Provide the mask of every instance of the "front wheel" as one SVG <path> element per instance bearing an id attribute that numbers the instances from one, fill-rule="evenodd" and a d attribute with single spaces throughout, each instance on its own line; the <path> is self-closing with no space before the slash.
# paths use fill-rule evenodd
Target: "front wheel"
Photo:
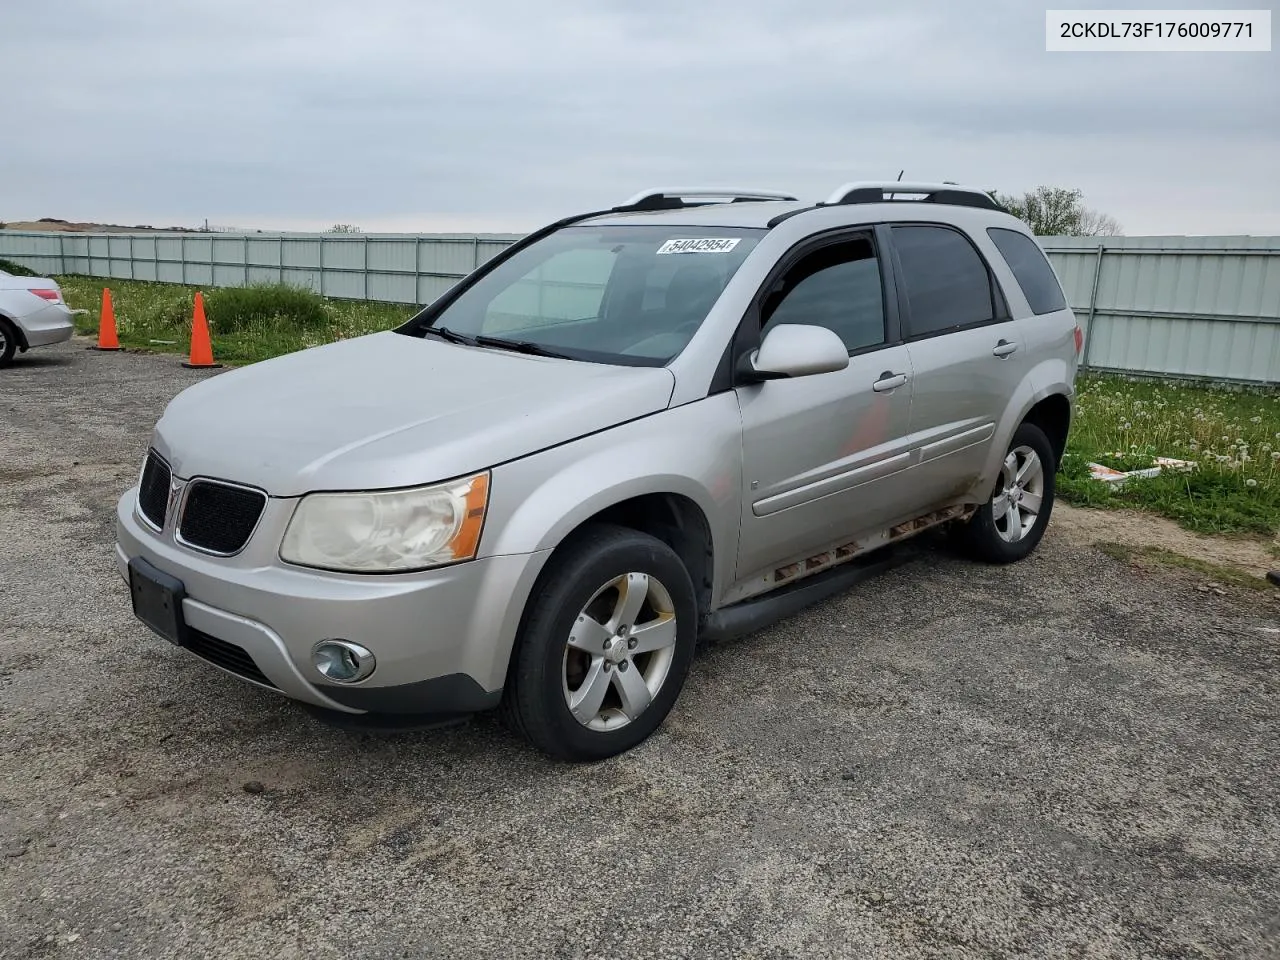
<path id="1" fill-rule="evenodd" d="M 532 600 L 511 663 L 502 711 L 509 725 L 549 756 L 576 761 L 600 760 L 620 753 L 642 742 L 660 725 L 674 705 L 692 661 L 696 638 L 697 607 L 692 582 L 681 560 L 665 543 L 633 529 L 601 525 L 584 531 L 558 550 L 540 581 L 539 592 Z"/>
<path id="2" fill-rule="evenodd" d="M 960 539 L 964 547 L 978 559 L 992 563 L 1009 563 L 1023 559 L 1036 548 L 1046 529 L 1054 503 L 1056 462 L 1052 447 L 1043 431 L 1032 423 L 1023 423 L 1014 434 L 990 500 L 983 504 L 960 532 Z"/>

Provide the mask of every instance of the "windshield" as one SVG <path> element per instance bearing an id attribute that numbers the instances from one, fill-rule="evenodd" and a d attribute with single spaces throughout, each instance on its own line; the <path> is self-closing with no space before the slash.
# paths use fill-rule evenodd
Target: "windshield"
<path id="1" fill-rule="evenodd" d="M 433 320 L 432 327 L 469 338 L 478 336 L 518 341 L 537 350 L 587 361 L 648 366 L 663 366 L 683 350 L 730 279 L 765 231 L 756 228 L 638 226 L 585 226 L 564 228 L 524 248 L 477 281 Z"/>

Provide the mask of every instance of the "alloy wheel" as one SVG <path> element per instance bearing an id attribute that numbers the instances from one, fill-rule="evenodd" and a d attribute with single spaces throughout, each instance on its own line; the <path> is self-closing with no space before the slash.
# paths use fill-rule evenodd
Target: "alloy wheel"
<path id="1" fill-rule="evenodd" d="M 1043 464 L 1038 454 L 1030 446 L 1022 445 L 1011 450 L 1003 463 L 1000 476 L 992 502 L 992 515 L 997 532 L 1005 542 L 1015 543 L 1023 539 L 1035 525 L 1042 508 L 1045 489 L 1045 480 Z"/>
<path id="2" fill-rule="evenodd" d="M 669 673 L 676 651 L 677 623 L 672 598 L 666 587 L 654 576 L 633 572 L 621 575 L 600 587 L 579 613 L 564 646 L 562 690 L 571 713 L 584 726 L 597 731 L 617 730 L 639 717 L 658 694 Z"/>

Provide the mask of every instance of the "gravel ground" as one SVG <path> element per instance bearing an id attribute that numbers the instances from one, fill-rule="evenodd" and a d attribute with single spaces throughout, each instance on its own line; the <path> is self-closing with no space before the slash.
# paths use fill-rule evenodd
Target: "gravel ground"
<path id="1" fill-rule="evenodd" d="M 150 428 L 171 395 L 209 373 L 183 370 L 175 357 L 95 354 L 80 341 L 26 355 L 0 378 L 0 957 L 248 958 L 641 957 L 1280 957 L 1280 619 L 1272 594 L 1200 592 L 1178 571 L 1135 570 L 1053 529 L 1036 556 L 1011 568 L 980 568 L 937 550 L 771 630 L 703 653 L 665 729 L 632 754 L 590 767 L 557 766 L 526 749 L 489 717 L 453 730 L 388 736 L 332 731 L 277 696 L 240 683 L 165 645 L 134 622 L 111 558 L 113 501 L 135 479 Z"/>

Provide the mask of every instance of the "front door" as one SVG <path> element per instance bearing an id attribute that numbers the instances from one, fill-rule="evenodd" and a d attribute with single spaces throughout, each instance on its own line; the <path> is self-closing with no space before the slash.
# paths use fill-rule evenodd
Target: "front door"
<path id="1" fill-rule="evenodd" d="M 850 352 L 849 366 L 841 371 L 736 387 L 742 418 L 743 467 L 743 507 L 737 569 L 739 582 L 768 574 L 778 566 L 833 547 L 880 527 L 901 510 L 902 492 L 897 476 L 911 461 L 909 430 L 913 379 L 908 350 L 900 343 L 890 344 L 881 266 L 872 235 L 861 233 L 843 236 L 799 256 L 761 306 L 762 337 L 780 323 L 823 325 L 840 335 Z"/>

